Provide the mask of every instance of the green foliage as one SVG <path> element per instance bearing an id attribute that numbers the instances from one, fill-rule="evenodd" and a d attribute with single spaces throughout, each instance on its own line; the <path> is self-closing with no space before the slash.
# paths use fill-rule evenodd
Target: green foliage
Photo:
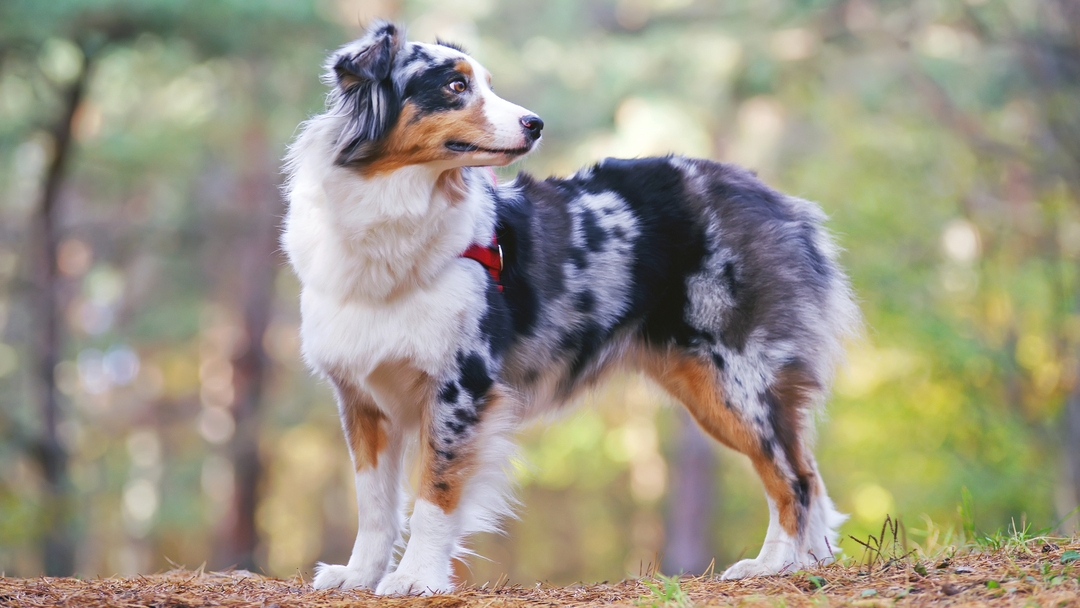
<path id="1" fill-rule="evenodd" d="M 807 575 L 807 579 L 811 585 L 815 589 L 821 589 L 825 587 L 829 582 L 823 577 L 816 575 Z"/>
<path id="2" fill-rule="evenodd" d="M 907 536 L 906 529 L 901 521 L 886 514 L 880 532 L 877 536 L 868 535 L 867 540 L 863 541 L 853 536 L 848 537 L 863 548 L 863 555 L 862 562 L 867 568 L 868 572 L 873 572 L 876 566 L 883 570 L 898 564 L 908 564 L 916 553 L 914 549 L 909 550 L 907 546 Z M 925 566 L 915 560 L 912 565 L 913 569 L 921 574 L 925 574 Z"/>
<path id="3" fill-rule="evenodd" d="M 644 608 L 690 608 L 693 604 L 686 592 L 681 588 L 678 576 L 671 576 L 657 575 L 654 582 L 643 578 L 640 582 L 650 589 L 651 594 L 647 596 L 641 596 L 635 605 Z"/>

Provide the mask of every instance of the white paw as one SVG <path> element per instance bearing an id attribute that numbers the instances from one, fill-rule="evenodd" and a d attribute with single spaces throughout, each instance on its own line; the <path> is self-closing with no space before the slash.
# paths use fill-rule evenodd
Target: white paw
<path id="1" fill-rule="evenodd" d="M 453 592 L 453 586 L 448 579 L 438 580 L 434 578 L 420 577 L 408 572 L 398 571 L 385 576 L 376 588 L 376 595 L 432 595 Z"/>
<path id="2" fill-rule="evenodd" d="M 343 590 L 356 589 L 374 589 L 382 577 L 378 574 L 374 575 L 341 565 L 331 565 L 319 562 L 316 566 L 312 586 L 316 589 L 339 589 Z"/>
<path id="3" fill-rule="evenodd" d="M 730 580 L 762 576 L 766 576 L 784 573 L 790 573 L 797 569 L 792 562 L 775 565 L 759 558 L 757 559 L 745 559 L 738 562 L 727 569 L 721 576 L 721 580 Z"/>

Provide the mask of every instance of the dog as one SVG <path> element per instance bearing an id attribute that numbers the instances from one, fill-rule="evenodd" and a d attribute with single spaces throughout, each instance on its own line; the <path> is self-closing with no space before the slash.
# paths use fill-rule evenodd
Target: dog
<path id="1" fill-rule="evenodd" d="M 281 242 L 302 285 L 300 297 L 302 354 L 308 366 L 331 383 L 354 467 L 359 517 L 356 541 L 347 565 L 317 564 L 314 588 L 368 588 L 379 594 L 431 594 L 453 590 L 451 561 L 466 552 L 463 539 L 476 531 L 495 530 L 513 505 L 504 468 L 514 449 L 513 430 L 525 420 L 560 407 L 616 369 L 642 372 L 682 403 L 707 434 L 750 458 L 767 494 L 770 520 L 761 554 L 728 567 L 724 579 L 776 574 L 831 560 L 841 516 L 827 495 L 812 453 L 813 421 L 859 317 L 848 280 L 836 262 L 837 248 L 822 226 L 825 216 L 816 204 L 773 191 L 748 171 L 732 165 L 675 156 L 627 160 L 607 159 L 566 179 L 537 180 L 522 173 L 510 184 L 496 185 L 491 167 L 508 165 L 536 148 L 544 123 L 537 115 L 494 94 L 488 71 L 455 44 L 410 42 L 396 25 L 378 21 L 362 37 L 331 54 L 326 65 L 327 111 L 305 122 L 285 157 L 287 211 Z M 415 438 L 421 473 L 414 506 L 406 523 L 403 465 L 407 448 Z M 393 557 L 407 527 L 410 537 L 397 564 Z"/>

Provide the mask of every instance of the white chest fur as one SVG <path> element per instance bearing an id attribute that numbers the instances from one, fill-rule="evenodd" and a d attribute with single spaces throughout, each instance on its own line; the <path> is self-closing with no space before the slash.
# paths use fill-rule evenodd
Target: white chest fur
<path id="1" fill-rule="evenodd" d="M 477 263 L 458 258 L 471 242 L 487 242 L 494 228 L 494 204 L 480 179 L 467 180 L 465 196 L 455 198 L 437 186 L 441 170 L 438 166 L 409 166 L 381 176 L 365 178 L 352 169 L 335 166 L 329 161 L 333 118 L 322 116 L 308 124 L 289 154 L 288 210 L 281 242 L 301 282 L 302 343 L 306 362 L 319 371 L 335 366 L 349 369 L 358 384 L 381 362 L 404 359 L 424 371 L 435 372 L 450 361 L 471 312 L 482 307 L 485 276 Z"/>

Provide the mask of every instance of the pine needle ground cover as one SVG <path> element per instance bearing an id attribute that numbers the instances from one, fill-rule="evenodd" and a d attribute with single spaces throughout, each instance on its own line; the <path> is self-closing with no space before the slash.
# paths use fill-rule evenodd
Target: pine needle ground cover
<path id="1" fill-rule="evenodd" d="M 355 606 L 455 608 L 459 607 L 616 606 L 689 608 L 695 606 L 965 606 L 1080 606 L 1080 536 L 1067 539 L 1018 535 L 987 537 L 960 550 L 948 545 L 929 552 L 921 548 L 905 551 L 897 526 L 887 523 L 882 535 L 857 542 L 864 555 L 788 576 L 721 582 L 712 572 L 696 577 L 667 577 L 652 575 L 611 584 L 556 586 L 541 584 L 533 586 L 484 585 L 462 589 L 454 594 L 422 598 L 388 598 L 357 591 L 316 591 L 300 576 L 285 580 L 270 578 L 241 571 L 211 573 L 179 569 L 147 576 L 85 580 L 73 578 L 0 578 L 0 606 L 52 607 L 131 606 L 178 607 L 211 606 L 264 606 L 326 608 Z"/>

